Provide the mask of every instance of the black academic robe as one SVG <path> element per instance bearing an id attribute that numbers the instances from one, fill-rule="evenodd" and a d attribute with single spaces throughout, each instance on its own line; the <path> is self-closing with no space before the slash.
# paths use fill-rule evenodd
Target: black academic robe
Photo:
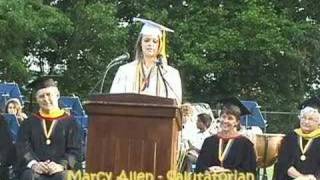
<path id="1" fill-rule="evenodd" d="M 294 178 L 289 177 L 287 173 L 288 169 L 292 166 L 296 168 L 300 173 L 305 174 L 312 174 L 316 176 L 316 177 L 320 179 L 320 137 L 315 139 L 314 140 L 309 148 L 305 154 L 307 159 L 303 161 L 300 160 L 301 152 L 299 145 L 299 136 L 294 132 L 287 135 L 282 141 L 281 147 L 279 151 L 278 161 L 275 166 L 274 171 L 274 180 L 290 180 Z"/>
<path id="2" fill-rule="evenodd" d="M 22 123 L 20 130 L 18 134 L 17 144 L 17 148 L 19 164 L 19 173 L 23 173 L 23 171 L 31 171 L 27 167 L 28 163 L 33 160 L 40 161 L 44 161 L 48 160 L 53 161 L 62 165 L 67 169 L 74 169 L 76 164 L 80 158 L 81 154 L 81 134 L 80 127 L 77 123 L 75 119 L 70 116 L 66 114 L 58 118 L 57 122 L 53 130 L 53 132 L 50 138 L 51 144 L 46 144 L 46 139 L 43 128 L 42 123 L 43 118 L 38 114 L 34 114 L 29 118 Z M 30 172 L 28 172 L 29 176 L 30 176 Z M 47 177 L 42 179 L 47 179 Z"/>
<path id="3" fill-rule="evenodd" d="M 1 180 L 9 178 L 8 177 L 9 171 L 8 167 L 11 165 L 13 165 L 15 158 L 15 148 L 12 142 L 7 124 L 3 118 L 4 117 L 0 116 L 0 178 Z"/>
<path id="4" fill-rule="evenodd" d="M 223 162 L 223 167 L 231 170 L 244 173 L 251 173 L 256 174 L 256 157 L 253 143 L 244 136 L 239 136 L 234 139 L 233 145 L 232 143 L 228 154 Z M 202 146 L 198 159 L 197 159 L 195 172 L 202 172 L 207 171 L 209 167 L 214 166 L 221 166 L 221 162 L 220 162 L 218 157 L 219 151 L 219 135 L 215 135 L 210 137 L 206 138 Z"/>

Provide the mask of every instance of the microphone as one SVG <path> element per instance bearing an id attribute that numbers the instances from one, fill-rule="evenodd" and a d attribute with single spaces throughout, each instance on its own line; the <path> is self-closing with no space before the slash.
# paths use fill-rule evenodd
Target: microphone
<path id="1" fill-rule="evenodd" d="M 169 88 L 172 92 L 178 101 L 181 102 L 181 100 L 175 91 L 165 78 L 163 75 L 162 71 L 163 67 L 163 62 L 161 56 L 160 56 L 158 60 L 157 62 L 156 60 L 156 66 L 159 68 L 157 68 L 162 80 L 164 84 L 166 94 L 166 98 L 168 98 L 168 86 Z"/>
<path id="2" fill-rule="evenodd" d="M 117 57 L 110 62 L 113 62 L 127 60 L 130 58 L 130 54 L 127 52 L 125 53 L 124 54 Z"/>
<path id="3" fill-rule="evenodd" d="M 103 75 L 103 78 L 98 81 L 93 88 L 94 89 L 91 89 L 90 93 L 91 95 L 96 88 L 101 81 L 100 88 L 99 94 L 100 93 L 102 93 L 105 79 L 109 70 L 113 67 L 122 63 L 126 60 L 130 58 L 130 54 L 127 52 L 125 53 L 124 54 L 117 57 L 111 60 L 109 64 L 106 67 L 106 69 Z"/>
<path id="4" fill-rule="evenodd" d="M 116 65 L 120 64 L 125 60 L 129 59 L 130 57 L 130 55 L 127 51 L 126 53 L 114 59 L 107 65 L 106 70 L 102 79 L 101 85 L 100 88 L 100 93 L 102 93 L 105 79 L 107 74 L 110 69 Z"/>
<path id="5" fill-rule="evenodd" d="M 162 68 L 163 68 L 163 64 L 161 56 L 156 62 L 156 65 L 161 67 Z"/>
<path id="6" fill-rule="evenodd" d="M 162 60 L 162 58 L 160 57 L 156 63 L 156 66 L 159 68 L 157 68 L 163 82 L 165 89 L 166 94 L 166 98 L 168 98 L 168 90 L 167 83 L 164 77 L 161 69 L 163 68 L 162 63 L 163 65 Z"/>

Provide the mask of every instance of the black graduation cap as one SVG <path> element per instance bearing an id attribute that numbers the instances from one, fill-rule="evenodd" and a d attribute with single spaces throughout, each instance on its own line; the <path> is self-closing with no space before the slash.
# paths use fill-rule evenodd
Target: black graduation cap
<path id="1" fill-rule="evenodd" d="M 251 112 L 247 109 L 249 108 L 245 107 L 237 97 L 226 97 L 228 98 L 224 98 L 218 101 L 218 102 L 222 104 L 222 107 L 229 105 L 233 105 L 239 107 L 241 112 L 241 116 L 251 114 Z"/>
<path id="2" fill-rule="evenodd" d="M 61 76 L 55 75 L 44 75 L 46 76 L 41 76 L 30 82 L 27 86 L 27 88 L 31 89 L 36 92 L 37 91 L 44 88 L 51 87 L 57 87 L 57 82 L 53 79 L 56 79 Z"/>
<path id="3" fill-rule="evenodd" d="M 309 107 L 315 108 L 319 110 L 320 110 L 320 100 L 319 96 L 315 96 L 311 97 L 312 98 L 306 100 L 299 105 L 299 109 L 302 109 L 308 106 Z"/>
<path id="4" fill-rule="evenodd" d="M 49 87 L 57 87 L 57 82 L 54 80 L 57 79 L 61 76 L 55 75 L 42 75 L 33 80 L 28 84 L 27 84 L 26 88 L 30 89 L 31 91 L 29 99 L 29 113 L 33 112 L 34 111 L 33 106 L 33 92 L 36 92 L 41 89 Z"/>

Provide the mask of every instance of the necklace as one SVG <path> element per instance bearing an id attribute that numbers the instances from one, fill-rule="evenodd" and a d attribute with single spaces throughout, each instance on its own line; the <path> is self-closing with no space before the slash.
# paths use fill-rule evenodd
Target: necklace
<path id="1" fill-rule="evenodd" d="M 142 82 L 141 89 L 139 90 L 143 91 L 147 88 L 149 87 L 151 74 L 153 72 L 154 66 L 151 67 L 145 70 L 144 66 L 142 65 L 144 64 L 141 64 L 142 74 Z"/>
<path id="2" fill-rule="evenodd" d="M 223 147 L 223 140 L 221 137 L 219 140 L 219 150 L 218 154 L 219 152 L 218 156 L 220 163 L 221 161 L 221 165 L 223 168 L 223 161 L 224 161 L 226 157 L 229 152 L 230 148 L 233 143 L 234 139 L 229 139 L 227 144 L 224 150 Z"/>
<path id="3" fill-rule="evenodd" d="M 51 144 L 51 140 L 50 138 L 52 134 L 53 130 L 54 127 L 57 121 L 56 120 L 52 121 L 52 122 L 49 128 L 49 132 L 47 129 L 47 126 L 45 120 L 42 120 L 42 124 L 44 132 L 45 138 L 46 136 L 46 144 L 49 145 Z"/>
<path id="4" fill-rule="evenodd" d="M 302 155 L 301 153 L 300 159 L 301 161 L 305 161 L 307 157 L 306 156 L 305 154 L 308 149 L 309 149 L 311 144 L 312 144 L 313 140 L 314 139 L 309 139 L 306 145 L 303 147 L 302 137 L 300 135 L 299 140 L 299 145 Z"/>

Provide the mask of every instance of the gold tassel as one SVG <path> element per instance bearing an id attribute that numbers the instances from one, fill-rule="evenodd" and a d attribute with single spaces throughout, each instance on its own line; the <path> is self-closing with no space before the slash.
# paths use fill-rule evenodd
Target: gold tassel
<path id="1" fill-rule="evenodd" d="M 161 42 L 160 46 L 161 44 L 160 54 L 162 57 L 163 63 L 167 64 L 166 48 L 166 35 L 165 31 L 163 31 L 162 36 Z"/>

